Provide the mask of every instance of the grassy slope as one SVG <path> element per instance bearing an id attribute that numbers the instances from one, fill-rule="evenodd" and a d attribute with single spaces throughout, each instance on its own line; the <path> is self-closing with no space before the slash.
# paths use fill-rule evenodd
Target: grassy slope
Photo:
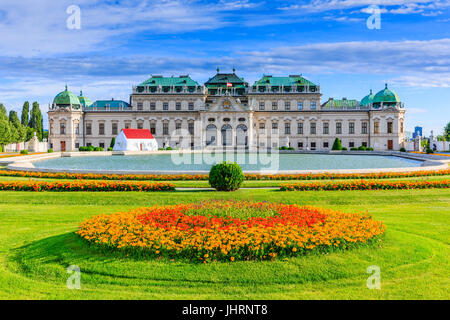
<path id="1" fill-rule="evenodd" d="M 235 193 L 196 192 L 160 193 L 42 193 L 0 192 L 0 298 L 75 298 L 80 299 L 139 298 L 180 299 L 321 299 L 325 298 L 388 299 L 449 299 L 450 275 L 449 258 L 449 242 L 450 194 L 448 190 L 305 192 L 285 193 L 267 190 L 242 190 Z M 216 263 L 204 265 L 165 261 L 140 261 L 104 254 L 87 249 L 72 233 L 83 219 L 105 212 L 110 213 L 147 205 L 196 201 L 209 198 L 227 198 L 278 201 L 329 207 L 351 212 L 369 211 L 377 219 L 384 221 L 387 227 L 386 240 L 381 248 L 365 248 L 319 256 L 298 257 L 286 261 L 258 262 Z M 79 265 L 82 271 L 82 291 L 67 290 L 65 283 L 68 275 L 65 268 L 70 265 Z M 366 289 L 366 268 L 371 265 L 381 266 L 382 291 Z"/>

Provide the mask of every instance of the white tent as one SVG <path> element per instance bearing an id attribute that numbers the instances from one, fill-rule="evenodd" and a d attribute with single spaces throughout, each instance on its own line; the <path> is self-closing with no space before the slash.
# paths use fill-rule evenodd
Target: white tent
<path id="1" fill-rule="evenodd" d="M 154 151 L 158 150 L 158 145 L 156 140 L 148 129 L 123 129 L 116 138 L 115 143 L 113 150 L 116 151 Z"/>

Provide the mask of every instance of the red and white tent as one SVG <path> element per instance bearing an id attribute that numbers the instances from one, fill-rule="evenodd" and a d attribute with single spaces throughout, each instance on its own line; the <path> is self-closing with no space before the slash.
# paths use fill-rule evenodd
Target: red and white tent
<path id="1" fill-rule="evenodd" d="M 148 129 L 123 129 L 116 138 L 115 144 L 113 150 L 116 151 L 154 151 L 158 150 L 158 145 L 156 140 Z"/>

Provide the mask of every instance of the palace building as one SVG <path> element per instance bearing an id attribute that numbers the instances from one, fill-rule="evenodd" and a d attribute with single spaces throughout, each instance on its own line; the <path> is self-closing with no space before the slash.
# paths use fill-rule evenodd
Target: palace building
<path id="1" fill-rule="evenodd" d="M 250 150 L 265 149 L 277 149 L 283 146 L 292 147 L 296 150 L 331 150 L 335 138 L 339 138 L 343 146 L 349 149 L 362 146 L 371 147 L 375 150 L 399 150 L 405 143 L 404 125 L 405 109 L 397 94 L 386 87 L 374 95 L 372 91 L 360 101 L 348 99 L 330 99 L 322 103 L 321 88 L 301 75 L 278 77 L 265 75 L 251 86 L 235 73 L 220 73 L 219 68 L 216 75 L 201 85 L 187 75 L 167 77 L 155 75 L 133 88 L 129 102 L 118 100 L 100 100 L 93 103 L 81 93 L 78 97 L 67 89 L 56 96 L 48 111 L 49 125 L 49 142 L 55 151 L 77 150 L 80 146 L 110 147 L 111 141 L 124 129 L 148 129 L 155 138 L 160 148 L 203 149 L 241 148 Z"/>

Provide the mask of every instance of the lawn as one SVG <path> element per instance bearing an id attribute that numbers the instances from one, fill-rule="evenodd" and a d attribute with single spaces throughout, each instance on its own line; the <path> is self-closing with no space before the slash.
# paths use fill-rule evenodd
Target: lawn
<path id="1" fill-rule="evenodd" d="M 252 299 L 449 299 L 450 278 L 449 249 L 450 194 L 449 189 L 376 191 L 281 192 L 273 190 L 256 189 L 227 193 L 200 191 L 179 191 L 175 193 L 84 193 L 80 192 L 64 193 L 0 192 L 0 299 Z M 191 202 L 216 198 L 228 198 L 313 205 L 353 212 L 367 211 L 387 226 L 385 240 L 381 247 L 363 248 L 323 255 L 314 255 L 267 262 L 246 262 L 198 264 L 175 261 L 146 261 L 100 252 L 88 247 L 73 234 L 80 222 L 94 215 L 128 210 L 142 206 Z M 66 286 L 67 275 L 66 268 L 70 265 L 78 265 L 82 272 L 82 290 L 69 290 Z M 381 268 L 382 290 L 370 290 L 366 288 L 367 268 L 374 264 Z"/>

